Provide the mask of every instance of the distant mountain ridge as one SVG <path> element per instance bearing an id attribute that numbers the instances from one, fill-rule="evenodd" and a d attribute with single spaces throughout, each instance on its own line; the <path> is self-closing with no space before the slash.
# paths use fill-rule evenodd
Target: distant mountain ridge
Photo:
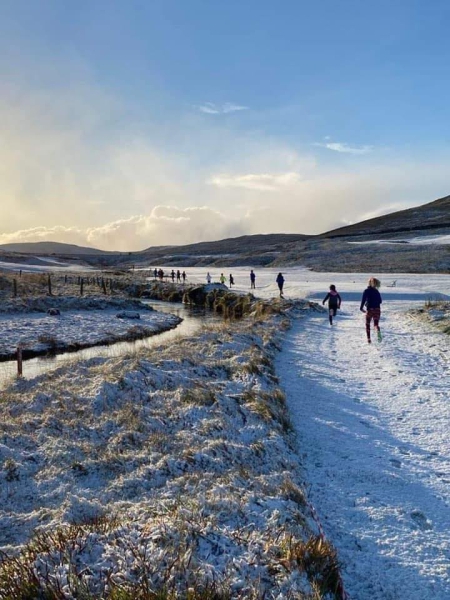
<path id="1" fill-rule="evenodd" d="M 143 268 L 166 267 L 219 266 L 223 268 L 232 266 L 281 267 L 301 265 L 317 271 L 394 272 L 450 272 L 450 244 L 412 244 L 412 237 L 439 236 L 450 236 L 450 195 L 423 205 L 395 212 L 316 235 L 292 234 L 270 234 L 248 235 L 215 241 L 197 243 L 180 246 L 154 246 L 138 252 L 109 252 L 67 244 L 44 242 L 24 244 L 7 244 L 0 247 L 0 251 L 19 252 L 33 254 L 50 254 L 77 260 L 91 266 L 122 268 L 138 267 Z"/>
<path id="2" fill-rule="evenodd" d="M 319 237 L 336 237 L 341 236 L 345 237 L 359 235 L 371 235 L 397 233 L 404 233 L 420 231 L 427 232 L 431 230 L 445 228 L 450 228 L 450 195 L 420 206 L 391 213 L 378 217 L 359 222 L 355 224 L 332 230 L 320 235 Z"/>
<path id="3" fill-rule="evenodd" d="M 70 244 L 48 241 L 41 242 L 36 242 L 14 243 L 0 245 L 0 251 L 10 252 L 38 254 L 75 255 L 84 255 L 109 254 L 110 252 L 97 249 Z"/>

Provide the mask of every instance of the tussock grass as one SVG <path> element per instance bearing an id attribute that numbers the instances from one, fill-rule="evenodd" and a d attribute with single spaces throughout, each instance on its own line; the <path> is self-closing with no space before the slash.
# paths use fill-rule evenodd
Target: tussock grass
<path id="1" fill-rule="evenodd" d="M 439 330 L 446 334 L 450 334 L 450 301 L 430 297 L 426 302 L 423 308 L 410 311 L 409 313 L 412 317 L 424 320 L 431 324 Z"/>
<path id="2" fill-rule="evenodd" d="M 319 536 L 312 536 L 306 541 L 295 540 L 289 536 L 284 542 L 282 547 L 283 551 L 280 561 L 286 569 L 298 568 L 306 573 L 312 585 L 313 597 L 322 598 L 330 595 L 336 597 L 340 597 L 341 591 L 341 582 L 339 572 L 339 565 L 336 552 L 330 543 Z"/>
<path id="3" fill-rule="evenodd" d="M 181 397 L 181 403 L 193 404 L 201 406 L 212 406 L 216 402 L 216 398 L 213 391 L 203 386 L 198 386 L 194 388 L 189 388 L 182 390 Z"/>

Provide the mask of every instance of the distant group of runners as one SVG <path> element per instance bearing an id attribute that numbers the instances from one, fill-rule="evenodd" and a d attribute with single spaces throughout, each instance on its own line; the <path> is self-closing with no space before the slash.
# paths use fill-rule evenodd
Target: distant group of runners
<path id="1" fill-rule="evenodd" d="M 283 274 L 280 272 L 277 276 L 276 280 L 279 290 L 280 297 L 284 298 L 283 294 L 284 278 Z M 250 272 L 250 289 L 256 289 L 256 276 L 253 268 Z M 219 281 L 222 285 L 226 283 L 227 279 L 223 273 L 220 274 Z M 229 274 L 228 280 L 230 288 L 235 284 L 233 275 Z M 211 284 L 212 278 L 208 271 L 206 277 L 207 284 Z"/>
<path id="2" fill-rule="evenodd" d="M 162 281 L 166 278 L 166 280 L 169 276 L 174 284 L 175 280 L 180 283 L 185 283 L 187 276 L 185 271 L 180 272 L 180 270 L 176 271 L 172 269 L 170 273 L 165 273 L 163 269 L 159 268 L 154 268 L 153 274 L 155 279 Z"/>

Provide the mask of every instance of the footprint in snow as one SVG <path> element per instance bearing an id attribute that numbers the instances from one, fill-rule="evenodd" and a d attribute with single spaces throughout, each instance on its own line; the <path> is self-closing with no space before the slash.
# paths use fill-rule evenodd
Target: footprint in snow
<path id="1" fill-rule="evenodd" d="M 432 528 L 432 524 L 431 522 L 422 511 L 418 510 L 413 510 L 410 514 L 411 517 L 414 522 L 417 526 L 419 528 L 424 531 L 427 530 L 431 530 Z"/>

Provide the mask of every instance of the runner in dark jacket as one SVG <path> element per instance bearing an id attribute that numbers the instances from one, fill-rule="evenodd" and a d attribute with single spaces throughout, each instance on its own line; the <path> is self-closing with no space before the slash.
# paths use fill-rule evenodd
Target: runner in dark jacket
<path id="1" fill-rule="evenodd" d="M 278 284 L 280 295 L 281 298 L 284 298 L 283 294 L 284 278 L 284 277 L 280 271 L 276 279 L 276 283 Z"/>
<path id="2" fill-rule="evenodd" d="M 381 331 L 379 325 L 381 310 L 382 299 L 378 289 L 381 285 L 379 280 L 371 276 L 368 283 L 368 286 L 364 292 L 361 301 L 360 310 L 366 314 L 365 322 L 367 339 L 368 343 L 371 343 L 371 336 L 370 327 L 372 318 L 374 322 L 374 328 L 377 332 L 378 340 L 381 341 Z"/>
<path id="3" fill-rule="evenodd" d="M 329 288 L 330 291 L 327 294 L 322 303 L 324 305 L 328 300 L 329 316 L 329 320 L 331 326 L 333 323 L 333 317 L 336 316 L 337 309 L 340 309 L 341 303 L 341 297 L 337 291 L 335 285 L 331 284 Z"/>

